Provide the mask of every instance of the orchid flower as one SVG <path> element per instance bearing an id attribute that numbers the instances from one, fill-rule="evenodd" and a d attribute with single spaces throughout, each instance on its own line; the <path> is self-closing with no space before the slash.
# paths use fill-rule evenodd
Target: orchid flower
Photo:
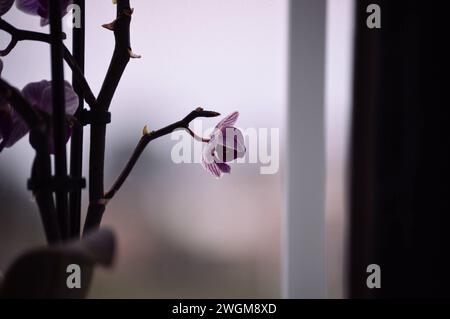
<path id="1" fill-rule="evenodd" d="M 0 153 L 6 145 L 6 141 L 10 139 L 9 138 L 12 128 L 11 109 L 8 103 L 7 102 L 6 98 L 1 95 L 0 96 Z M 0 60 L 0 77 L 3 69 L 3 63 L 1 59 Z"/>
<path id="2" fill-rule="evenodd" d="M 11 147 L 28 133 L 29 129 L 25 122 L 23 120 L 7 103 L 3 102 L 0 106 L 0 136 L 2 139 L 0 146 L 0 153 L 4 147 L 8 148 Z M 22 91 L 23 96 L 31 105 L 34 108 L 44 116 L 51 117 L 53 111 L 52 102 L 52 86 L 50 81 L 42 81 L 28 84 Z M 69 83 L 65 81 L 65 100 L 66 114 L 70 116 L 74 115 L 78 107 L 78 97 Z M 50 126 L 48 140 L 48 146 L 51 153 L 54 153 L 54 144 L 51 124 Z M 70 138 L 72 131 L 69 127 L 67 134 L 67 140 Z"/>
<path id="3" fill-rule="evenodd" d="M 221 178 L 223 174 L 231 172 L 231 168 L 227 163 L 235 160 L 244 157 L 246 152 L 246 148 L 244 144 L 244 140 L 242 132 L 234 126 L 239 116 L 239 112 L 234 112 L 221 121 L 214 129 L 209 140 L 202 139 L 202 141 L 207 143 L 202 156 L 202 166 L 216 178 Z"/>
<path id="4" fill-rule="evenodd" d="M 16 5 L 18 9 L 28 14 L 40 16 L 41 18 L 41 26 L 45 26 L 49 24 L 49 9 L 48 0 L 16 0 Z M 0 0 L 0 16 L 4 15 L 5 13 L 9 11 L 13 4 L 15 0 Z M 61 0 L 61 12 L 63 17 L 67 12 L 68 6 L 72 4 L 74 0 Z"/>

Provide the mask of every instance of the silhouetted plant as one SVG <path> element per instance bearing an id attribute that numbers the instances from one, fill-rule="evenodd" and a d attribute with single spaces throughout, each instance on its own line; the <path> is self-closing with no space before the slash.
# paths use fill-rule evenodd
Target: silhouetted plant
<path id="1" fill-rule="evenodd" d="M 188 114 L 185 118 L 157 131 L 150 131 L 145 127 L 142 137 L 127 164 L 109 191 L 105 191 L 104 174 L 106 127 L 111 121 L 110 106 L 124 71 L 131 58 L 141 58 L 132 51 L 130 41 L 130 27 L 133 11 L 128 0 L 112 0 L 117 7 L 116 20 L 102 26 L 114 32 L 115 46 L 110 65 L 98 96 L 94 95 L 84 75 L 85 33 L 85 0 L 15 0 L 18 9 L 41 18 L 41 25 L 50 24 L 50 34 L 18 29 L 1 18 L 14 5 L 14 0 L 0 0 L 0 29 L 11 35 L 11 40 L 4 49 L 0 51 L 0 56 L 7 56 L 20 41 L 36 41 L 50 44 L 52 80 L 30 83 L 21 92 L 0 78 L 0 152 L 11 147 L 29 132 L 29 141 L 36 153 L 28 185 L 34 196 L 40 213 L 49 247 L 28 252 L 18 259 L 8 271 L 0 288 L 0 297 L 46 297 L 57 298 L 72 297 L 76 298 L 85 297 L 88 291 L 94 264 L 111 265 L 114 254 L 115 240 L 111 231 L 98 230 L 107 205 L 124 183 L 147 145 L 153 140 L 171 133 L 178 129 L 184 129 L 196 139 L 207 144 L 203 157 L 203 167 L 218 179 L 231 168 L 226 163 L 244 155 L 246 151 L 241 132 L 233 127 L 239 114 L 233 113 L 218 124 L 210 139 L 198 137 L 188 126 L 196 118 L 218 117 L 219 113 L 198 108 Z M 82 189 L 87 185 L 82 175 L 83 143 L 83 126 L 91 127 L 89 171 L 89 205 L 83 231 L 81 231 L 81 211 Z M 62 19 L 71 4 L 78 5 L 80 25 L 73 28 L 73 44 L 71 53 L 63 42 L 65 35 L 62 31 Z M 84 273 L 82 290 L 71 290 L 66 287 L 66 267 L 71 264 L 81 265 Z M 65 81 L 63 69 L 64 60 L 73 72 L 72 85 Z M 66 143 L 71 138 L 70 167 L 66 156 Z M 0 77 L 3 67 L 3 63 L 0 59 Z M 54 165 L 54 174 L 52 174 L 52 158 Z"/>

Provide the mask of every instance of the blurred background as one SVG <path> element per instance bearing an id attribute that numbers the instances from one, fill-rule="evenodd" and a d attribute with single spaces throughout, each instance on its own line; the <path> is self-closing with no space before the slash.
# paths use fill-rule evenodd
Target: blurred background
<path id="1" fill-rule="evenodd" d="M 124 187 L 108 207 L 102 226 L 113 228 L 118 238 L 119 248 L 114 270 L 97 270 L 91 297 L 195 298 L 218 297 L 280 297 L 280 224 L 282 209 L 282 169 L 276 175 L 259 175 L 260 164 L 233 164 L 231 175 L 215 181 L 199 164 L 173 164 L 170 151 L 176 142 L 167 137 L 155 141 L 147 150 Z M 226 114 L 240 110 L 239 128 L 283 128 L 286 101 L 287 45 L 287 1 L 257 0 L 244 1 L 198 0 L 134 0 L 131 5 L 135 8 L 132 24 L 132 44 L 134 52 L 144 56 L 139 60 L 132 60 L 123 77 L 112 105 L 113 123 L 108 127 L 106 165 L 106 186 L 111 185 L 126 162 L 141 135 L 144 125 L 157 129 L 180 119 L 199 106 Z M 25 137 L 20 143 L 0 155 L 0 199 L 2 203 L 0 218 L 0 269 L 5 270 L 14 257 L 26 250 L 45 242 L 37 210 L 25 186 L 34 153 Z M 87 1 L 86 76 L 96 94 L 99 90 L 113 51 L 113 34 L 100 26 L 115 18 L 115 6 L 109 1 Z M 4 60 L 4 78 L 20 89 L 27 83 L 50 78 L 49 49 L 46 44 L 23 42 Z M 38 18 L 26 15 L 13 8 L 4 18 L 19 28 L 41 31 Z M 217 124 L 217 120 L 203 120 L 205 130 Z M 72 78 L 66 66 L 67 79 Z M 65 45 L 71 46 L 70 36 Z M 1 43 L 7 43 L 3 34 Z M 85 136 L 88 142 L 88 129 Z"/>
<path id="2" fill-rule="evenodd" d="M 112 104 L 113 123 L 108 128 L 105 176 L 107 188 L 112 183 L 126 162 L 140 137 L 144 125 L 156 129 L 180 119 L 194 108 L 201 106 L 226 115 L 236 110 L 242 113 L 237 125 L 242 128 L 280 128 L 280 171 L 273 175 L 260 175 L 260 164 L 233 164 L 231 175 L 215 181 L 199 164 L 173 164 L 170 155 L 175 142 L 168 137 L 157 140 L 150 145 L 121 191 L 109 205 L 102 226 L 112 228 L 117 235 L 119 247 L 115 267 L 111 270 L 97 270 L 90 298 L 277 298 L 282 296 L 282 219 L 285 209 L 287 173 L 283 164 L 287 156 L 286 137 L 289 46 L 289 0 L 133 0 L 132 43 L 133 51 L 144 57 L 130 62 Z M 326 255 L 328 296 L 338 298 L 345 297 L 346 189 L 346 166 L 348 142 L 348 121 L 350 105 L 353 0 L 328 0 L 327 4 L 325 117 L 326 157 Z M 0 156 L 0 271 L 4 271 L 15 257 L 31 248 L 46 244 L 37 210 L 26 185 L 33 154 L 26 137 L 12 149 L 5 150 Z M 100 89 L 114 46 L 113 35 L 100 25 L 113 21 L 115 6 L 109 1 L 87 1 L 86 76 L 96 94 Z M 28 83 L 50 78 L 49 50 L 47 44 L 22 42 L 4 60 L 3 78 L 20 89 Z M 25 15 L 14 8 L 3 18 L 19 28 L 42 31 L 38 18 Z M 203 129 L 215 126 L 217 120 L 203 120 Z M 87 176 L 88 146 L 86 142 L 85 155 L 85 176 Z M 67 47 L 71 46 L 70 32 L 66 23 Z M 9 38 L 0 32 L 1 47 Z M 85 140 L 89 140 L 89 130 L 85 130 Z M 66 66 L 67 79 L 72 78 Z"/>

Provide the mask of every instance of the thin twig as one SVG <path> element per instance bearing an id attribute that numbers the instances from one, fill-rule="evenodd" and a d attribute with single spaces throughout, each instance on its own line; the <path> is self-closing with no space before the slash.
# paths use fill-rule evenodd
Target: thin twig
<path id="1" fill-rule="evenodd" d="M 206 143 L 210 142 L 210 139 L 199 136 L 192 130 L 188 127 L 184 129 L 195 139 L 193 140 L 195 140 L 199 142 Z"/>
<path id="2" fill-rule="evenodd" d="M 0 56 L 6 56 L 14 49 L 18 42 L 25 40 L 44 42 L 50 44 L 51 42 L 51 36 L 48 34 L 37 32 L 22 30 L 16 28 L 4 20 L 0 16 L 0 29 L 10 34 L 11 36 L 11 40 L 7 47 L 3 50 L 0 50 Z M 65 38 L 65 34 L 61 33 L 61 38 L 63 39 Z"/>
<path id="3" fill-rule="evenodd" d="M 14 49 L 18 42 L 23 41 L 36 41 L 51 44 L 51 36 L 48 34 L 18 29 L 4 20 L 0 18 L 0 29 L 10 34 L 11 36 L 11 40 L 6 49 L 0 51 L 0 56 L 6 56 Z M 83 97 L 91 108 L 96 104 L 96 99 L 79 65 L 68 49 L 64 45 L 64 59 L 71 69 L 78 84 L 83 89 L 82 99 Z M 65 34 L 61 32 L 61 40 L 67 38 Z"/>
<path id="4" fill-rule="evenodd" d="M 156 139 L 169 134 L 178 129 L 184 129 L 188 131 L 194 133 L 189 129 L 189 125 L 194 119 L 203 117 L 204 118 L 216 117 L 220 115 L 219 113 L 210 111 L 206 111 L 202 109 L 198 109 L 191 112 L 190 114 L 180 121 L 174 123 L 159 130 L 149 133 L 143 135 L 129 160 L 124 169 L 110 190 L 104 195 L 104 199 L 110 201 L 108 200 L 112 199 L 117 192 L 122 186 L 133 169 L 146 147 L 150 142 Z M 208 140 L 202 139 L 203 142 Z"/>
<path id="5" fill-rule="evenodd" d="M 85 100 L 88 105 L 92 108 L 94 108 L 97 102 L 95 96 L 92 91 L 84 75 L 84 67 L 78 64 L 77 60 L 69 51 L 65 45 L 64 47 L 64 59 L 67 64 L 71 69 L 73 74 L 74 84 L 75 85 L 79 86 L 80 93 L 82 93 L 80 97 Z"/>

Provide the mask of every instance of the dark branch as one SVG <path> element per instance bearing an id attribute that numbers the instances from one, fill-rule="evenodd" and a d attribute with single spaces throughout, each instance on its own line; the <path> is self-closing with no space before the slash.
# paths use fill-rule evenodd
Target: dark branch
<path id="1" fill-rule="evenodd" d="M 62 32 L 62 27 L 61 4 L 59 0 L 50 0 L 49 3 L 51 42 L 51 58 L 53 111 L 52 118 L 53 136 L 55 148 L 55 178 L 61 181 L 68 179 L 67 170 L 66 137 L 67 133 L 65 102 L 64 71 L 64 50 L 62 41 L 60 36 Z M 68 201 L 68 189 L 57 189 L 55 193 L 56 195 L 56 207 L 61 235 L 64 241 L 69 238 L 70 230 L 70 221 Z"/>
<path id="2" fill-rule="evenodd" d="M 11 86 L 7 82 L 0 78 L 0 95 L 4 96 L 8 100 L 10 104 L 13 108 L 22 118 L 30 129 L 40 127 L 38 126 L 43 122 L 37 111 L 31 107 L 21 94 L 19 90 Z"/>
<path id="3" fill-rule="evenodd" d="M 105 110 L 105 111 L 109 109 L 113 97 L 128 63 L 130 60 L 130 28 L 132 11 L 130 7 L 130 0 L 117 0 L 117 17 L 114 23 L 115 49 L 108 70 L 98 97 L 98 107 Z"/>
<path id="4" fill-rule="evenodd" d="M 11 106 L 22 118 L 30 129 L 30 143 L 36 151 L 36 156 L 33 164 L 32 175 L 33 180 L 43 184 L 51 179 L 51 164 L 50 155 L 48 151 L 47 137 L 48 131 L 45 120 L 34 110 L 17 89 L 11 86 L 0 78 L 0 94 L 6 98 Z M 38 205 L 46 236 L 49 243 L 55 243 L 61 240 L 53 196 L 50 190 L 44 189 L 38 189 L 33 192 Z"/>
<path id="5" fill-rule="evenodd" d="M 64 59 L 67 64 L 71 69 L 73 74 L 74 84 L 78 86 L 80 93 L 82 93 L 80 97 L 85 100 L 88 105 L 94 109 L 97 102 L 95 97 L 84 75 L 83 66 L 79 65 L 76 58 L 72 56 L 69 50 L 64 45 Z"/>
<path id="6" fill-rule="evenodd" d="M 4 20 L 0 18 L 0 29 L 10 34 L 11 36 L 11 40 L 7 47 L 3 50 L 0 50 L 0 56 L 6 56 L 14 49 L 18 42 L 23 41 L 36 41 L 51 44 L 51 36 L 48 34 L 18 29 Z M 73 72 L 73 75 L 79 85 L 83 91 L 83 97 L 91 108 L 96 104 L 96 99 L 80 67 L 68 49 L 64 45 L 64 59 Z M 61 32 L 61 40 L 65 39 L 65 34 Z"/>
<path id="7" fill-rule="evenodd" d="M 85 56 L 85 0 L 75 0 L 74 4 L 79 6 L 80 10 L 80 28 L 74 27 L 73 30 L 73 45 L 72 50 L 73 52 L 74 66 L 79 68 L 79 74 L 84 74 Z M 71 177 L 80 179 L 82 178 L 83 158 L 83 142 L 84 134 L 82 124 L 74 126 L 71 140 L 70 165 L 70 173 Z M 81 212 L 82 192 L 81 187 L 72 191 L 69 195 L 71 226 L 71 237 L 76 238 L 80 236 L 81 226 Z M 72 80 L 74 90 L 80 98 L 76 117 L 80 119 L 84 107 L 83 96 L 86 91 L 81 84 L 84 77 L 79 78 L 74 71 Z M 68 49 L 65 50 L 65 55 L 67 55 Z M 92 95 L 94 102 L 96 98 Z"/>
<path id="8" fill-rule="evenodd" d="M 15 47 L 19 41 L 27 40 L 34 41 L 44 42 L 50 44 L 51 42 L 51 38 L 49 34 L 18 29 L 11 25 L 1 18 L 0 19 L 0 29 L 10 34 L 11 36 L 11 40 L 7 47 L 3 50 L 0 50 L 0 56 L 5 56 L 9 54 Z M 65 35 L 62 33 L 60 38 L 65 39 Z"/>
<path id="9" fill-rule="evenodd" d="M 117 6 L 116 19 L 113 24 L 113 28 L 115 39 L 115 47 L 111 62 L 97 100 L 96 110 L 100 112 L 104 112 L 108 111 L 113 97 L 118 86 L 123 73 L 130 59 L 130 27 L 132 11 L 129 0 L 117 0 Z M 106 124 L 91 124 L 91 137 L 89 171 L 89 198 L 90 204 L 88 210 L 84 228 L 84 233 L 99 227 L 106 206 L 101 203 L 104 193 L 104 170 L 105 154 Z"/>
<path id="10" fill-rule="evenodd" d="M 108 200 L 112 199 L 117 192 L 122 186 L 132 171 L 135 165 L 139 159 L 146 147 L 151 141 L 169 134 L 178 129 L 186 129 L 190 132 L 189 126 L 190 122 L 197 118 L 205 118 L 216 117 L 220 115 L 219 113 L 210 111 L 206 111 L 202 109 L 197 109 L 191 113 L 182 120 L 174 123 L 168 126 L 156 131 L 149 133 L 144 134 L 140 140 L 132 155 L 124 169 L 110 190 L 104 195 L 104 199 Z"/>
<path id="11" fill-rule="evenodd" d="M 58 222 L 58 216 L 56 210 L 52 191 L 45 187 L 41 187 L 34 190 L 33 191 L 41 216 L 42 221 L 48 242 L 51 244 L 57 243 L 62 240 Z M 32 129 L 30 133 L 30 141 L 36 150 L 36 154 L 32 168 L 31 180 L 41 185 L 47 184 L 51 178 L 51 160 L 48 148 L 47 136 L 47 132 L 42 132 L 38 129 Z"/>

